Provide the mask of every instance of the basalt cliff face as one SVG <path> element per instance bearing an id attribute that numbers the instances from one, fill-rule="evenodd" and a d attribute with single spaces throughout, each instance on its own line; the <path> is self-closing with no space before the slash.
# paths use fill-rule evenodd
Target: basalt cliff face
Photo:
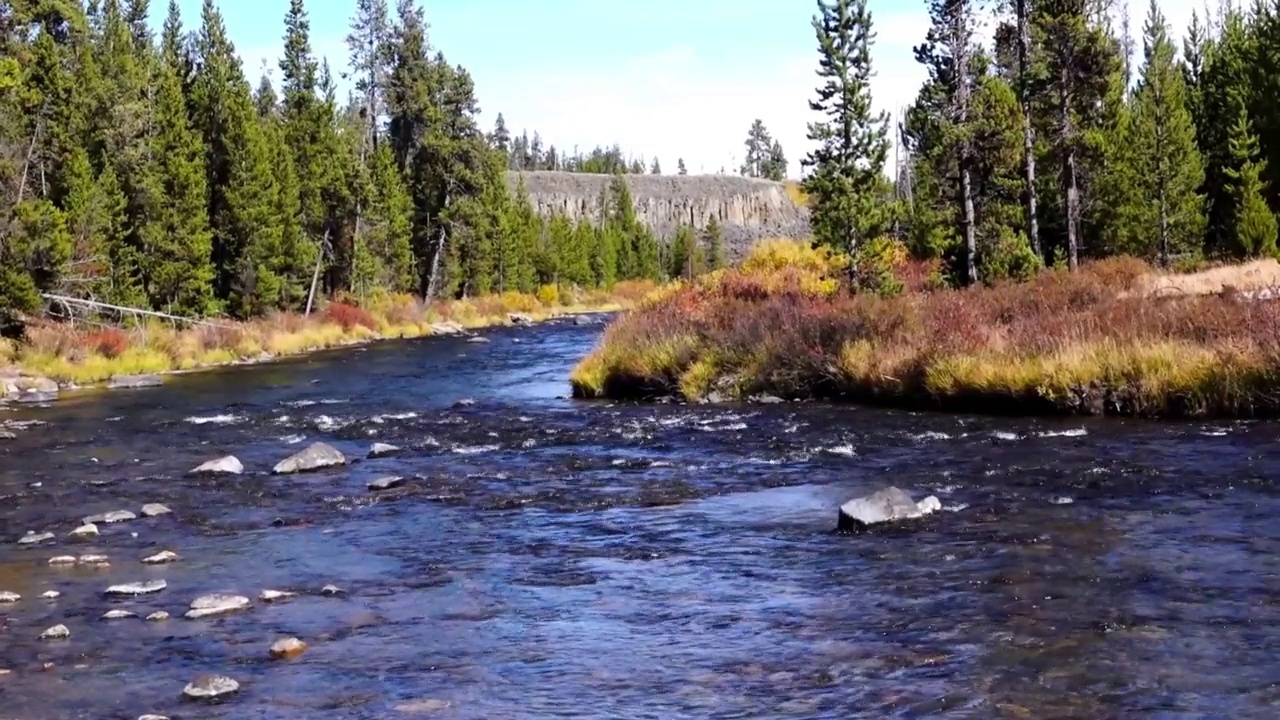
<path id="1" fill-rule="evenodd" d="M 809 210 L 796 204 L 782 183 L 736 176 L 692 175 L 623 175 L 633 199 L 637 217 L 662 238 L 671 238 L 682 223 L 700 229 L 714 216 L 723 229 L 726 249 L 731 258 L 740 257 L 753 242 L 766 237 L 801 238 L 809 236 Z M 608 175 L 535 171 L 507 173 L 507 182 L 513 193 L 522 176 L 531 202 L 538 214 L 549 216 L 559 213 L 576 222 L 580 219 L 598 223 L 602 213 L 602 197 L 613 176 Z"/>

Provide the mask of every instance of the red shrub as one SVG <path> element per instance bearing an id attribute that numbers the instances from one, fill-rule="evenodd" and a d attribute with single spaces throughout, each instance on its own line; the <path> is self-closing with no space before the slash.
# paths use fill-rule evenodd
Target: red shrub
<path id="1" fill-rule="evenodd" d="M 86 335 L 82 341 L 83 347 L 110 359 L 117 358 L 127 350 L 131 343 L 129 336 L 124 332 L 115 328 L 105 328 Z"/>
<path id="2" fill-rule="evenodd" d="M 327 305 L 323 314 L 325 321 L 341 326 L 345 333 L 357 326 L 362 326 L 371 330 L 376 330 L 378 326 L 373 316 L 367 311 L 356 306 L 340 302 L 332 302 Z"/>

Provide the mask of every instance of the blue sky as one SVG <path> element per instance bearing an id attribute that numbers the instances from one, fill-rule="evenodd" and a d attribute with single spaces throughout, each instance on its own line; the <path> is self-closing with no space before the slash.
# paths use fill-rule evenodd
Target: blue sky
<path id="1" fill-rule="evenodd" d="M 807 105 L 816 84 L 817 52 L 810 20 L 817 5 L 811 0 L 423 0 L 433 44 L 474 75 L 484 128 L 489 129 L 500 110 L 512 132 L 539 130 L 545 143 L 568 149 L 620 144 L 626 153 L 657 158 L 670 173 L 681 156 L 692 173 L 734 169 L 741 161 L 746 130 L 757 116 L 781 142 L 790 160 L 789 175 L 799 176 L 799 159 L 807 152 L 806 123 L 814 118 Z M 873 51 L 875 104 L 891 112 L 912 100 L 924 76 L 911 53 L 929 26 L 924 0 L 869 0 L 878 39 Z M 265 59 L 276 76 L 288 0 L 221 0 L 219 5 L 250 80 L 255 85 Z M 328 58 L 336 73 L 347 65 L 344 41 L 354 0 L 309 0 L 313 51 Z M 1160 0 L 1178 34 L 1199 0 Z M 201 0 L 178 0 L 187 29 L 197 27 Z M 1148 0 L 1131 0 L 1135 30 L 1139 32 Z M 165 0 L 152 0 L 153 23 L 158 29 L 165 12 Z"/>

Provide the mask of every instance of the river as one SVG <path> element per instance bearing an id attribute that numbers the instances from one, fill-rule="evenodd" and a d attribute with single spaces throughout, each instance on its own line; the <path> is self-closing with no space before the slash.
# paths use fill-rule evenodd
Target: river
<path id="1" fill-rule="evenodd" d="M 982 718 L 1272 718 L 1280 716 L 1280 452 L 1273 423 L 1173 424 L 992 418 L 805 404 L 762 406 L 615 405 L 568 400 L 567 371 L 598 339 L 600 327 L 565 324 L 494 330 L 487 345 L 446 338 L 387 343 L 284 362 L 174 377 L 158 389 L 85 393 L 42 407 L 0 409 L 0 422 L 18 437 L 0 443 L 0 587 L 23 597 L 0 611 L 0 714 L 18 720 L 126 719 L 152 712 L 176 718 Z M 942 499 L 944 511 L 914 524 L 857 535 L 834 534 L 838 504 L 889 484 Z M 345 468 L 293 476 L 270 476 L 272 464 L 319 439 L 357 460 Z M 66 537 L 84 515 L 163 502 L 173 514 L 101 526 L 102 536 L 83 544 Z M 255 599 L 245 612 L 194 621 L 181 617 L 192 599 L 209 592 L 233 592 Z M 239 680 L 240 693 L 214 706 L 184 701 L 183 686 L 206 671 Z M 239 477 L 189 478 L 186 470 L 232 452 L 248 469 Z M 164 591 L 125 601 L 102 595 L 110 583 L 166 579 Z M 293 660 L 268 660 L 267 646 L 286 635 L 303 639 L 309 649 Z M 106 553 L 110 567 L 50 567 L 50 556 Z M 107 609 L 172 613 L 168 621 L 100 620 Z M 399 489 L 370 493 L 367 482 L 389 473 L 409 478 Z M 266 588 L 300 592 L 290 601 L 265 605 L 256 598 Z M 139 562 L 159 549 L 177 552 L 182 560 L 159 567 Z M 373 441 L 401 446 L 401 455 L 365 460 Z M 32 546 L 15 542 L 30 530 L 55 532 L 57 540 Z M 56 623 L 72 631 L 68 640 L 36 639 Z"/>

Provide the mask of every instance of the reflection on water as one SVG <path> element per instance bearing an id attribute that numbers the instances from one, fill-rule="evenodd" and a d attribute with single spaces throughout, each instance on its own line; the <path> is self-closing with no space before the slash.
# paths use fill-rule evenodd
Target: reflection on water
<path id="1" fill-rule="evenodd" d="M 443 339 L 386 344 L 273 365 L 175 378 L 165 388 L 67 398 L 50 407 L 0 411 L 19 437 L 0 444 L 0 590 L 23 595 L 0 613 L 0 709 L 15 718 L 133 718 L 149 711 L 184 718 L 442 717 L 757 718 L 934 717 L 981 718 L 1276 717 L 1280 711 L 1278 539 L 1274 428 L 1267 424 L 1183 425 L 1022 421 L 818 406 L 620 406 L 567 401 L 566 371 L 594 342 L 598 329 L 564 325 L 495 332 L 488 346 Z M 839 503 L 892 482 L 917 497 L 937 493 L 946 511 L 910 526 L 845 537 L 832 533 Z M 330 442 L 354 460 L 345 468 L 286 478 L 266 474 L 274 462 L 316 440 Z M 162 502 L 175 514 L 105 526 L 91 543 L 71 543 L 66 535 L 83 515 Z M 182 686 L 203 671 L 240 680 L 241 693 L 221 705 L 183 703 Z M 250 611 L 196 621 L 181 618 L 192 599 L 215 591 L 255 597 Z M 249 468 L 240 478 L 187 478 L 186 469 L 231 452 Z M 127 599 L 104 598 L 108 584 L 165 578 L 162 593 Z M 288 635 L 306 640 L 308 650 L 292 662 L 266 659 L 270 642 Z M 108 567 L 49 567 L 54 555 L 108 554 Z M 107 609 L 171 613 L 169 621 L 101 620 Z M 409 479 L 398 489 L 371 494 L 366 483 L 389 473 Z M 171 565 L 144 566 L 139 559 L 167 548 L 183 556 Z M 14 544 L 23 533 L 48 529 L 57 540 L 32 547 Z M 374 440 L 403 448 L 391 458 L 363 459 Z M 62 622 L 72 631 L 67 641 L 38 641 L 41 630 Z M 269 604 L 255 600 L 265 588 L 299 592 L 296 598 Z M 331 582 L 346 591 L 334 597 L 319 592 Z"/>

